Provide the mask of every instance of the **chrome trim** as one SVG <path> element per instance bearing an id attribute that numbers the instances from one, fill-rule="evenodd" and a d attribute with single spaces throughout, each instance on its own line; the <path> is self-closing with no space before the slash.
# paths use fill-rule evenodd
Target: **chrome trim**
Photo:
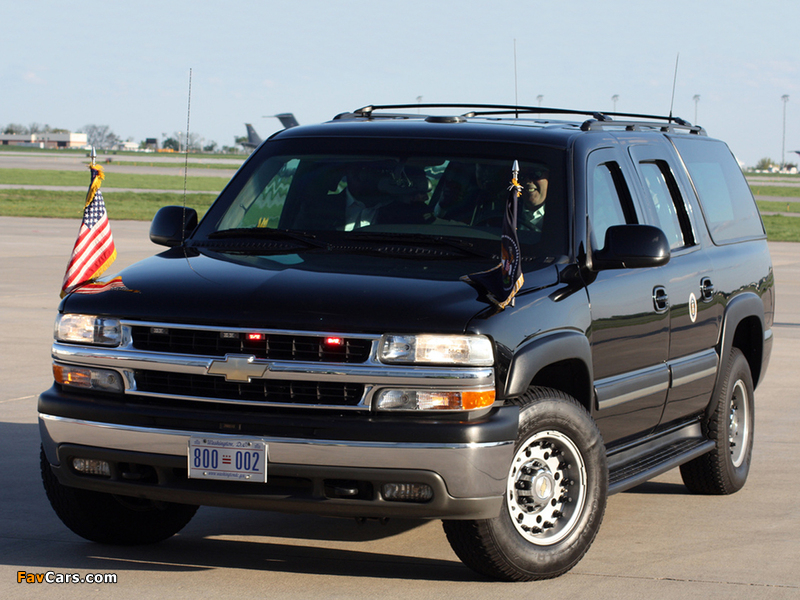
<path id="1" fill-rule="evenodd" d="M 256 359 L 252 363 L 268 367 L 262 377 L 252 379 L 285 379 L 289 377 L 298 381 L 316 381 L 343 382 L 399 386 L 442 385 L 458 390 L 484 386 L 494 387 L 494 372 L 492 367 L 432 367 L 408 366 L 368 363 L 359 364 L 288 361 L 272 361 Z M 173 354 L 128 350 L 121 348 L 101 348 L 69 345 L 56 342 L 52 348 L 52 359 L 74 364 L 128 370 L 142 369 L 208 376 L 208 370 L 214 361 L 218 361 L 221 357 Z"/>
<path id="2" fill-rule="evenodd" d="M 604 410 L 654 394 L 665 392 L 669 389 L 669 370 L 666 365 L 663 364 L 606 378 L 595 383 L 595 389 L 598 401 L 598 410 Z"/>
<path id="3" fill-rule="evenodd" d="M 217 398 L 139 391 L 136 386 L 134 370 L 146 370 L 204 376 L 217 376 L 212 371 L 230 358 L 240 361 L 247 360 L 258 376 L 249 377 L 249 381 L 270 380 L 289 380 L 302 382 L 351 383 L 364 385 L 364 394 L 356 406 L 343 406 L 336 404 L 304 404 L 303 408 L 333 408 L 339 410 L 369 410 L 375 391 L 388 387 L 457 391 L 493 389 L 495 385 L 494 369 L 489 366 L 454 366 L 402 365 L 381 363 L 377 357 L 380 336 L 371 334 L 353 334 L 233 327 L 214 327 L 144 321 L 121 320 L 122 330 L 122 345 L 117 347 L 101 347 L 55 342 L 52 347 L 52 357 L 54 361 L 68 364 L 113 369 L 121 373 L 125 387 L 125 394 L 209 403 L 298 408 L 297 404 L 290 403 Z M 246 333 L 263 333 L 269 335 L 316 337 L 336 336 L 345 338 L 372 340 L 370 355 L 364 363 L 332 363 L 258 359 L 249 354 L 228 353 L 223 356 L 211 355 L 180 354 L 133 349 L 132 330 L 134 326 L 200 331 Z"/>
<path id="4" fill-rule="evenodd" d="M 604 400 L 599 400 L 599 409 L 604 409 L 609 408 L 645 397 L 654 394 L 666 391 L 669 387 L 668 381 L 643 388 L 639 389 L 635 391 L 623 394 Z"/>
<path id="5" fill-rule="evenodd" d="M 676 388 L 708 377 L 715 376 L 717 372 L 716 366 L 698 372 L 678 378 L 673 380 L 672 388 Z"/>
<path id="6" fill-rule="evenodd" d="M 347 441 L 233 435 L 214 432 L 213 437 L 226 438 L 250 437 L 267 442 L 270 463 L 327 467 L 350 467 L 427 470 L 437 473 L 443 478 L 451 495 L 458 498 L 497 496 L 504 494 L 506 474 L 513 454 L 514 441 L 462 444 Z M 45 444 L 56 445 L 67 443 L 93 447 L 135 452 L 152 453 L 186 457 L 189 437 L 209 433 L 118 425 L 39 414 L 39 422 Z"/>
<path id="7" fill-rule="evenodd" d="M 603 379 L 594 385 L 598 400 L 598 408 L 602 410 L 658 393 L 690 384 L 703 379 L 716 376 L 718 367 L 718 356 L 713 348 L 666 362 L 667 363 Z M 663 378 L 665 380 L 640 387 L 649 380 L 656 381 Z M 617 391 L 617 395 L 609 395 Z"/>
<path id="8" fill-rule="evenodd" d="M 671 388 L 677 388 L 710 377 L 715 377 L 717 372 L 718 364 L 718 357 L 714 348 L 703 351 L 668 362 L 672 375 L 672 381 Z"/>
<path id="9" fill-rule="evenodd" d="M 145 321 L 133 321 L 125 319 L 120 319 L 120 323 L 124 326 L 129 328 L 134 326 L 155 327 L 164 327 L 170 329 L 195 330 L 223 332 L 248 333 L 261 333 L 272 335 L 306 336 L 313 337 L 341 337 L 355 339 L 369 339 L 378 342 L 381 336 L 373 334 L 363 334 L 298 330 L 293 330 L 258 328 L 208 326 L 187 324 L 179 324 L 163 322 Z"/>
<path id="10" fill-rule="evenodd" d="M 366 400 L 370 397 L 366 387 L 364 394 L 358 404 L 354 405 L 327 404 L 293 403 L 253 400 L 245 400 L 196 396 L 189 396 L 173 394 L 165 394 L 154 392 L 148 392 L 142 391 L 132 388 L 129 393 L 141 397 L 169 399 L 187 401 L 235 405 L 239 406 L 243 405 L 256 407 L 318 409 L 322 408 L 329 409 L 335 409 L 338 411 L 362 411 L 370 409 L 370 403 Z"/>

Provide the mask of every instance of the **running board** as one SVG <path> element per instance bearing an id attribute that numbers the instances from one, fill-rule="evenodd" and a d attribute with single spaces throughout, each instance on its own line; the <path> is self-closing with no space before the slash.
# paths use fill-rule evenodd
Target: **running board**
<path id="1" fill-rule="evenodd" d="M 609 494 L 621 492 L 636 486 L 712 450 L 715 445 L 714 441 L 706 439 L 703 435 L 701 425 L 697 420 L 693 422 L 649 437 L 642 442 L 613 451 L 608 455 L 609 473 Z"/>

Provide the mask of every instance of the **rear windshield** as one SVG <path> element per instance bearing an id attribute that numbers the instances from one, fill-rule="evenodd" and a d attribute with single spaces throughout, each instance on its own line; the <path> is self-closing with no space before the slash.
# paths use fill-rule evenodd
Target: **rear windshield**
<path id="1" fill-rule="evenodd" d="M 316 234 L 326 240 L 344 240 L 375 234 L 450 237 L 498 247 L 514 159 L 520 163 L 519 182 L 524 190 L 519 201 L 517 224 L 520 243 L 548 256 L 563 255 L 567 247 L 567 214 L 563 151 L 538 146 L 460 143 L 449 145 L 428 140 L 363 141 L 345 140 L 318 140 L 313 138 L 265 144 L 241 170 L 205 218 L 194 238 L 256 235 L 266 229 Z"/>

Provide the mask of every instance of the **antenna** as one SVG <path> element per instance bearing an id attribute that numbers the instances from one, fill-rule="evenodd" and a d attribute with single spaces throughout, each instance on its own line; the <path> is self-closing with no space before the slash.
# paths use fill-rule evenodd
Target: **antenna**
<path id="1" fill-rule="evenodd" d="M 672 95 L 670 106 L 668 122 L 672 122 L 673 118 L 673 108 L 677 77 L 679 56 L 678 52 L 676 59 L 673 82 Z"/>
<path id="2" fill-rule="evenodd" d="M 192 70 L 190 67 L 189 76 L 189 88 L 188 95 L 187 118 L 185 154 L 184 181 L 183 204 L 181 235 L 181 244 L 183 247 L 185 240 L 186 218 L 186 200 L 187 190 L 188 168 L 189 138 L 190 113 L 191 103 L 191 92 Z"/>
<path id="3" fill-rule="evenodd" d="M 516 41 L 515 37 L 513 41 L 514 59 L 514 76 L 515 98 L 515 106 L 518 106 L 518 97 L 517 74 L 517 66 L 516 45 Z M 518 117 L 518 113 L 515 111 L 515 117 Z"/>

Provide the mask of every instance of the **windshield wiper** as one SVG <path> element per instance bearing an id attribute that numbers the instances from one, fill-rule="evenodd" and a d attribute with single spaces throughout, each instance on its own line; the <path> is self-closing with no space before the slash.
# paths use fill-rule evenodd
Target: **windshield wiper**
<path id="1" fill-rule="evenodd" d="M 381 242 L 390 244 L 405 243 L 417 245 L 442 245 L 459 250 L 463 253 L 465 253 L 484 258 L 497 258 L 497 254 L 484 251 L 476 247 L 473 243 L 449 236 L 416 234 L 412 233 L 368 233 L 353 233 L 352 237 L 360 241 Z"/>
<path id="2" fill-rule="evenodd" d="M 316 235 L 306 232 L 264 228 L 239 228 L 222 230 L 210 233 L 207 238 L 212 239 L 254 238 L 276 240 L 288 240 L 301 242 L 311 247 L 324 248 L 328 247 L 328 243 L 323 241 L 318 240 Z"/>

